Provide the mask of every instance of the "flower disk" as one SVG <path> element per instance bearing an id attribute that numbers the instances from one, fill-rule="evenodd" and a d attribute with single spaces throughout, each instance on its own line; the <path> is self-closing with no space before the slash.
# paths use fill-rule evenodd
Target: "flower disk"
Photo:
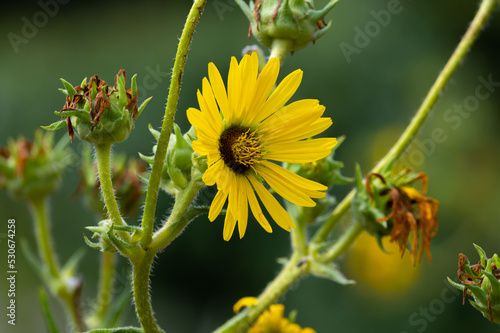
<path id="1" fill-rule="evenodd" d="M 328 156 L 338 141 L 334 138 L 307 139 L 326 130 L 332 123 L 330 118 L 322 117 L 325 109 L 317 100 L 310 99 L 300 100 L 284 106 L 296 91 L 302 79 L 302 70 L 297 70 L 290 74 L 272 91 L 279 72 L 279 60 L 272 57 L 259 74 L 257 53 L 244 56 L 240 63 L 233 57 L 231 61 L 226 89 L 219 71 L 212 62 L 208 67 L 208 78 L 203 78 L 202 91 L 197 94 L 200 110 L 193 108 L 187 110 L 188 119 L 195 129 L 197 138 L 191 146 L 199 154 L 208 158 L 208 168 L 202 177 L 206 185 L 217 185 L 218 191 L 210 207 L 209 218 L 211 222 L 219 215 L 226 201 L 228 201 L 223 234 L 225 240 L 230 240 L 237 223 L 240 237 L 245 235 L 248 217 L 248 205 L 259 223 L 267 232 L 273 232 L 270 225 L 263 213 L 255 192 L 271 216 L 278 225 L 288 231 L 295 226 L 290 216 L 260 181 L 264 180 L 278 195 L 295 204 L 309 207 L 316 206 L 312 198 L 325 197 L 326 186 L 299 176 L 273 162 L 302 163 L 312 162 Z"/>

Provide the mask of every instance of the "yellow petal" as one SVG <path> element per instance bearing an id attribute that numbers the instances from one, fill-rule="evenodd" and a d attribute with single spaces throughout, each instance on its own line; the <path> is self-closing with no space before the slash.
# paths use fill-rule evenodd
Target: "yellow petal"
<path id="1" fill-rule="evenodd" d="M 250 55 L 245 55 L 240 63 L 242 84 L 242 90 L 240 102 L 240 106 L 239 113 L 236 118 L 241 120 L 241 124 L 246 124 L 248 118 L 255 112 L 249 107 L 254 98 L 258 72 L 258 57 L 255 52 Z"/>
<path id="2" fill-rule="evenodd" d="M 251 186 L 248 180 L 247 180 L 242 184 L 244 184 L 245 190 L 244 190 L 247 194 L 248 201 L 252 212 L 256 219 L 259 223 L 268 233 L 272 233 L 272 229 L 261 209 L 252 187 Z"/>
<path id="3" fill-rule="evenodd" d="M 258 112 L 259 113 L 254 120 L 257 123 L 262 121 L 282 107 L 293 95 L 298 88 L 302 79 L 303 72 L 299 69 L 293 72 L 284 78 L 282 81 L 267 100 L 262 107 Z"/>
<path id="4" fill-rule="evenodd" d="M 209 63 L 208 68 L 209 79 L 216 101 L 219 106 L 220 110 L 226 120 L 228 117 L 230 112 L 228 100 L 225 86 L 220 73 L 214 63 Z"/>
<path id="5" fill-rule="evenodd" d="M 277 58 L 271 58 L 262 70 L 258 77 L 256 82 L 256 86 L 254 96 L 250 105 L 250 109 L 255 111 L 249 114 L 248 123 L 259 123 L 253 120 L 258 117 L 259 111 L 269 96 L 276 82 L 279 73 L 280 63 Z"/>
<path id="6" fill-rule="evenodd" d="M 210 123 L 210 118 L 204 113 L 194 108 L 189 108 L 186 112 L 189 122 L 194 126 L 197 131 L 201 131 L 207 133 L 211 137 L 218 138 L 219 134 Z"/>
<path id="7" fill-rule="evenodd" d="M 288 179 L 288 182 L 305 189 L 320 191 L 326 191 L 328 188 L 320 183 L 307 179 L 296 174 L 274 163 L 267 161 L 261 161 L 262 165 L 272 170 L 277 174 L 278 174 L 285 179 Z"/>
<path id="8" fill-rule="evenodd" d="M 234 231 L 235 225 L 236 225 L 236 221 L 230 210 L 228 209 L 226 213 L 226 215 L 224 223 L 223 234 L 223 238 L 225 241 L 229 241 Z"/>
<path id="9" fill-rule="evenodd" d="M 252 175 L 248 175 L 248 178 L 261 200 L 275 222 L 282 228 L 288 231 L 291 231 L 290 228 L 295 228 L 295 225 L 292 220 L 290 216 L 287 212 L 279 203 L 269 191 L 258 181 Z"/>
<path id="10" fill-rule="evenodd" d="M 233 306 L 233 310 L 236 314 L 237 313 L 241 310 L 241 308 L 250 306 L 258 303 L 258 299 L 254 297 L 243 297 Z"/>
<path id="11" fill-rule="evenodd" d="M 226 126 L 229 127 L 240 119 L 236 118 L 238 117 L 241 106 L 241 89 L 242 91 L 241 73 L 240 68 L 237 61 L 235 57 L 231 57 L 231 61 L 228 76 L 228 85 L 227 83 L 228 91 L 228 100 L 230 108 L 230 112 L 225 120 L 226 120 Z"/>
<path id="12" fill-rule="evenodd" d="M 224 191 L 219 190 L 213 200 L 211 204 L 209 212 L 208 217 L 211 222 L 215 220 L 215 219 L 220 213 L 220 212 L 226 201 L 228 194 L 223 192 Z"/>
<path id="13" fill-rule="evenodd" d="M 248 217 L 248 199 L 247 201 L 248 193 L 244 184 L 248 182 L 246 178 L 242 176 L 236 176 L 236 189 L 238 196 L 238 228 L 240 239 L 244 236 L 247 227 Z"/>
<path id="14" fill-rule="evenodd" d="M 295 186 L 292 180 L 281 176 L 281 174 L 275 170 L 267 167 L 265 165 L 257 164 L 255 167 L 257 173 L 264 178 L 264 179 L 274 191 L 280 195 L 287 200 L 295 204 L 302 206 L 313 207 L 317 204 L 313 200 L 302 191 L 300 187 Z M 283 170 L 285 169 L 279 167 Z"/>
<path id="15" fill-rule="evenodd" d="M 331 153 L 331 149 L 337 144 L 337 140 L 334 138 L 321 138 L 309 140 L 299 141 L 288 143 L 271 144 L 266 148 L 269 150 L 264 157 L 269 160 L 273 160 L 290 163 L 306 163 L 315 161 L 325 157 Z"/>

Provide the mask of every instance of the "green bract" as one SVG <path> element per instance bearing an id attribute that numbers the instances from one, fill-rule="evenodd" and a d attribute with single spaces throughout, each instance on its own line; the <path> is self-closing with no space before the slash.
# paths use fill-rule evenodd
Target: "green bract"
<path id="1" fill-rule="evenodd" d="M 22 137 L 17 140 L 9 140 L 7 147 L 0 149 L 0 185 L 4 186 L 10 194 L 19 200 L 30 200 L 43 197 L 54 191 L 61 181 L 64 170 L 76 160 L 74 153 L 68 147 L 69 139 L 66 137 L 62 138 L 58 143 L 54 145 L 54 137 L 53 133 L 48 133 L 44 134 L 41 130 L 35 131 L 35 137 L 33 142 Z"/>
<path id="2" fill-rule="evenodd" d="M 448 280 L 451 285 L 464 292 L 464 301 L 467 294 L 472 296 L 474 300 L 470 300 L 471 305 L 483 314 L 484 317 L 489 319 L 491 322 L 500 323 L 500 261 L 498 255 L 494 254 L 492 258 L 487 258 L 486 254 L 482 248 L 474 244 L 480 258 L 479 264 L 471 265 L 469 261 L 465 255 L 459 253 L 459 269 L 457 273 L 459 281 L 463 284 L 454 282 L 449 277 Z"/>
<path id="3" fill-rule="evenodd" d="M 67 95 L 66 102 L 61 111 L 54 112 L 63 118 L 59 121 L 43 128 L 49 130 L 56 130 L 66 125 L 72 140 L 75 133 L 82 140 L 95 144 L 109 144 L 125 140 L 134 128 L 136 119 L 140 115 L 151 98 L 147 99 L 137 108 L 137 93 L 136 74 L 132 78 L 131 89 L 125 90 L 126 79 L 124 70 L 120 70 L 115 77 L 115 86 L 111 87 L 95 74 L 88 83 L 84 80 L 79 86 L 74 87 L 62 78 L 61 80 L 66 88 L 60 90 Z"/>
<path id="4" fill-rule="evenodd" d="M 321 10 L 314 10 L 314 5 L 313 0 L 257 0 L 256 2 L 250 1 L 249 5 L 241 0 L 236 0 L 237 3 L 250 21 L 252 33 L 264 46 L 270 48 L 278 41 L 285 41 L 287 52 L 292 52 L 306 46 L 309 42 L 313 42 L 324 34 L 332 24 L 324 22 L 324 17 L 335 5 L 339 1 L 332 1 Z"/>
<path id="5" fill-rule="evenodd" d="M 201 176 L 207 167 L 206 162 L 206 158 L 202 158 L 194 152 L 191 146 L 192 140 L 195 136 L 193 127 L 183 136 L 177 124 L 173 124 L 174 132 L 170 136 L 165 163 L 163 167 L 161 186 L 166 192 L 172 195 L 176 195 L 178 191 L 186 188 L 190 180 Z M 146 156 L 139 153 L 140 157 L 146 162 L 152 165 L 154 161 L 155 156 Z M 160 133 L 149 126 L 149 130 L 156 139 L 159 139 Z M 156 153 L 156 144 L 153 148 L 153 152 Z"/>

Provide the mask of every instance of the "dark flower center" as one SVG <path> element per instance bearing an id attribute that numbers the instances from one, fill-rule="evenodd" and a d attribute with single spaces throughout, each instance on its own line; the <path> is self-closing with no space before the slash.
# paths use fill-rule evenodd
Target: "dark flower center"
<path id="1" fill-rule="evenodd" d="M 252 165 L 259 162 L 262 156 L 262 145 L 256 133 L 245 127 L 234 126 L 225 130 L 222 134 L 219 140 L 219 150 L 225 164 L 237 174 L 242 174 L 248 171 Z"/>

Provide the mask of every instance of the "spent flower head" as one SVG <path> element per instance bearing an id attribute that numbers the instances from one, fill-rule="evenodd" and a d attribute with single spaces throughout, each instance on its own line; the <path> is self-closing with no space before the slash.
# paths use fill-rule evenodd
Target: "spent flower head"
<path id="1" fill-rule="evenodd" d="M 312 207 L 317 204 L 311 199 L 325 197 L 326 186 L 299 176 L 273 162 L 304 163 L 315 161 L 328 156 L 337 142 L 335 138 L 327 138 L 307 139 L 322 132 L 332 124 L 331 118 L 322 117 L 325 108 L 315 99 L 300 100 L 284 106 L 298 88 L 302 78 L 302 70 L 297 70 L 290 74 L 273 90 L 278 75 L 280 63 L 277 58 L 272 58 L 258 74 L 258 57 L 256 53 L 244 56 L 240 63 L 232 57 L 228 76 L 227 91 L 217 67 L 211 62 L 208 67 L 208 79 L 204 78 L 202 84 L 202 92 L 198 91 L 198 99 L 200 110 L 193 108 L 187 110 L 188 119 L 195 129 L 197 139 L 191 144 L 195 152 L 202 156 L 207 156 L 208 168 L 202 176 L 206 185 L 217 185 L 218 191 L 210 207 L 209 220 L 213 221 L 220 213 L 226 201 L 228 202 L 223 234 L 225 241 L 230 239 L 237 223 L 240 237 L 244 237 L 248 218 L 248 205 L 261 226 L 268 232 L 272 232 L 271 227 L 261 209 L 256 193 L 276 223 L 287 231 L 296 226 L 287 212 L 261 182 L 263 180 L 278 194 L 290 202 L 298 205 Z"/>
<path id="2" fill-rule="evenodd" d="M 311 42 L 313 42 L 326 33 L 331 24 L 324 21 L 324 17 L 335 5 L 338 1 L 330 1 L 323 9 L 317 10 L 314 9 L 314 2 L 311 0 L 257 0 L 254 2 L 250 1 L 249 5 L 241 0 L 236 1 L 250 22 L 249 36 L 251 32 L 265 47 L 272 48 L 278 45 L 285 48 L 282 53 L 293 52 L 304 47 Z"/>
<path id="3" fill-rule="evenodd" d="M 271 304 L 268 309 L 263 312 L 252 326 L 246 333 L 317 333 L 313 328 L 301 328 L 298 324 L 294 323 L 296 312 L 291 312 L 289 318 L 284 317 L 284 304 Z M 258 302 L 258 299 L 254 297 L 244 297 L 235 304 L 233 308 L 234 312 L 237 313 L 244 307 L 252 306 Z"/>
<path id="4" fill-rule="evenodd" d="M 66 96 L 66 101 L 61 111 L 56 111 L 55 114 L 61 116 L 61 120 L 43 128 L 49 130 L 56 130 L 62 127 L 66 126 L 72 141 L 75 134 L 82 140 L 95 144 L 109 144 L 125 140 L 134 128 L 136 119 L 140 115 L 151 98 L 146 99 L 138 108 L 137 103 L 137 91 L 136 74 L 132 78 L 131 89 L 125 89 L 126 79 L 125 70 L 120 70 L 115 77 L 115 86 L 111 87 L 96 75 L 92 76 L 88 83 L 84 80 L 80 85 L 74 87 L 62 78 L 61 80 L 66 89 L 60 89 Z"/>
<path id="5" fill-rule="evenodd" d="M 59 184 L 62 178 L 62 174 L 68 166 L 75 162 L 76 158 L 72 150 L 68 147 L 69 141 L 68 137 L 63 137 L 58 143 L 54 144 L 54 137 L 53 133 L 44 133 L 40 130 L 36 130 L 33 142 L 27 139 L 22 137 L 16 140 L 10 139 L 7 146 L 0 148 L 0 188 L 4 187 L 12 195 L 19 200 L 31 200 L 43 197 L 49 194 L 55 190 Z"/>
<path id="6" fill-rule="evenodd" d="M 381 173 L 369 173 L 364 182 L 358 166 L 357 171 L 357 191 L 352 203 L 353 214 L 357 221 L 363 225 L 366 231 L 378 238 L 380 246 L 382 236 L 390 235 L 390 242 L 397 242 L 402 257 L 407 247 L 411 249 L 412 264 L 420 261 L 425 248 L 428 261 L 431 262 L 430 242 L 437 232 L 438 228 L 437 212 L 439 207 L 439 201 L 425 196 L 427 189 L 428 176 L 423 173 L 414 173 L 406 169 L 396 175 L 391 175 L 390 167 Z M 419 179 L 422 184 L 420 191 L 410 186 Z M 410 231 L 412 235 L 412 241 L 410 246 Z"/>
<path id="7" fill-rule="evenodd" d="M 467 257 L 461 253 L 459 255 L 458 269 L 457 273 L 458 279 L 461 283 L 457 283 L 448 278 L 449 283 L 458 289 L 463 291 L 463 304 L 467 295 L 474 297 L 470 302 L 472 306 L 482 313 L 484 317 L 489 319 L 493 323 L 500 323 L 500 261 L 498 255 L 494 254 L 492 258 L 487 258 L 486 254 L 482 248 L 474 244 L 474 246 L 480 257 L 479 263 L 471 265 Z"/>

